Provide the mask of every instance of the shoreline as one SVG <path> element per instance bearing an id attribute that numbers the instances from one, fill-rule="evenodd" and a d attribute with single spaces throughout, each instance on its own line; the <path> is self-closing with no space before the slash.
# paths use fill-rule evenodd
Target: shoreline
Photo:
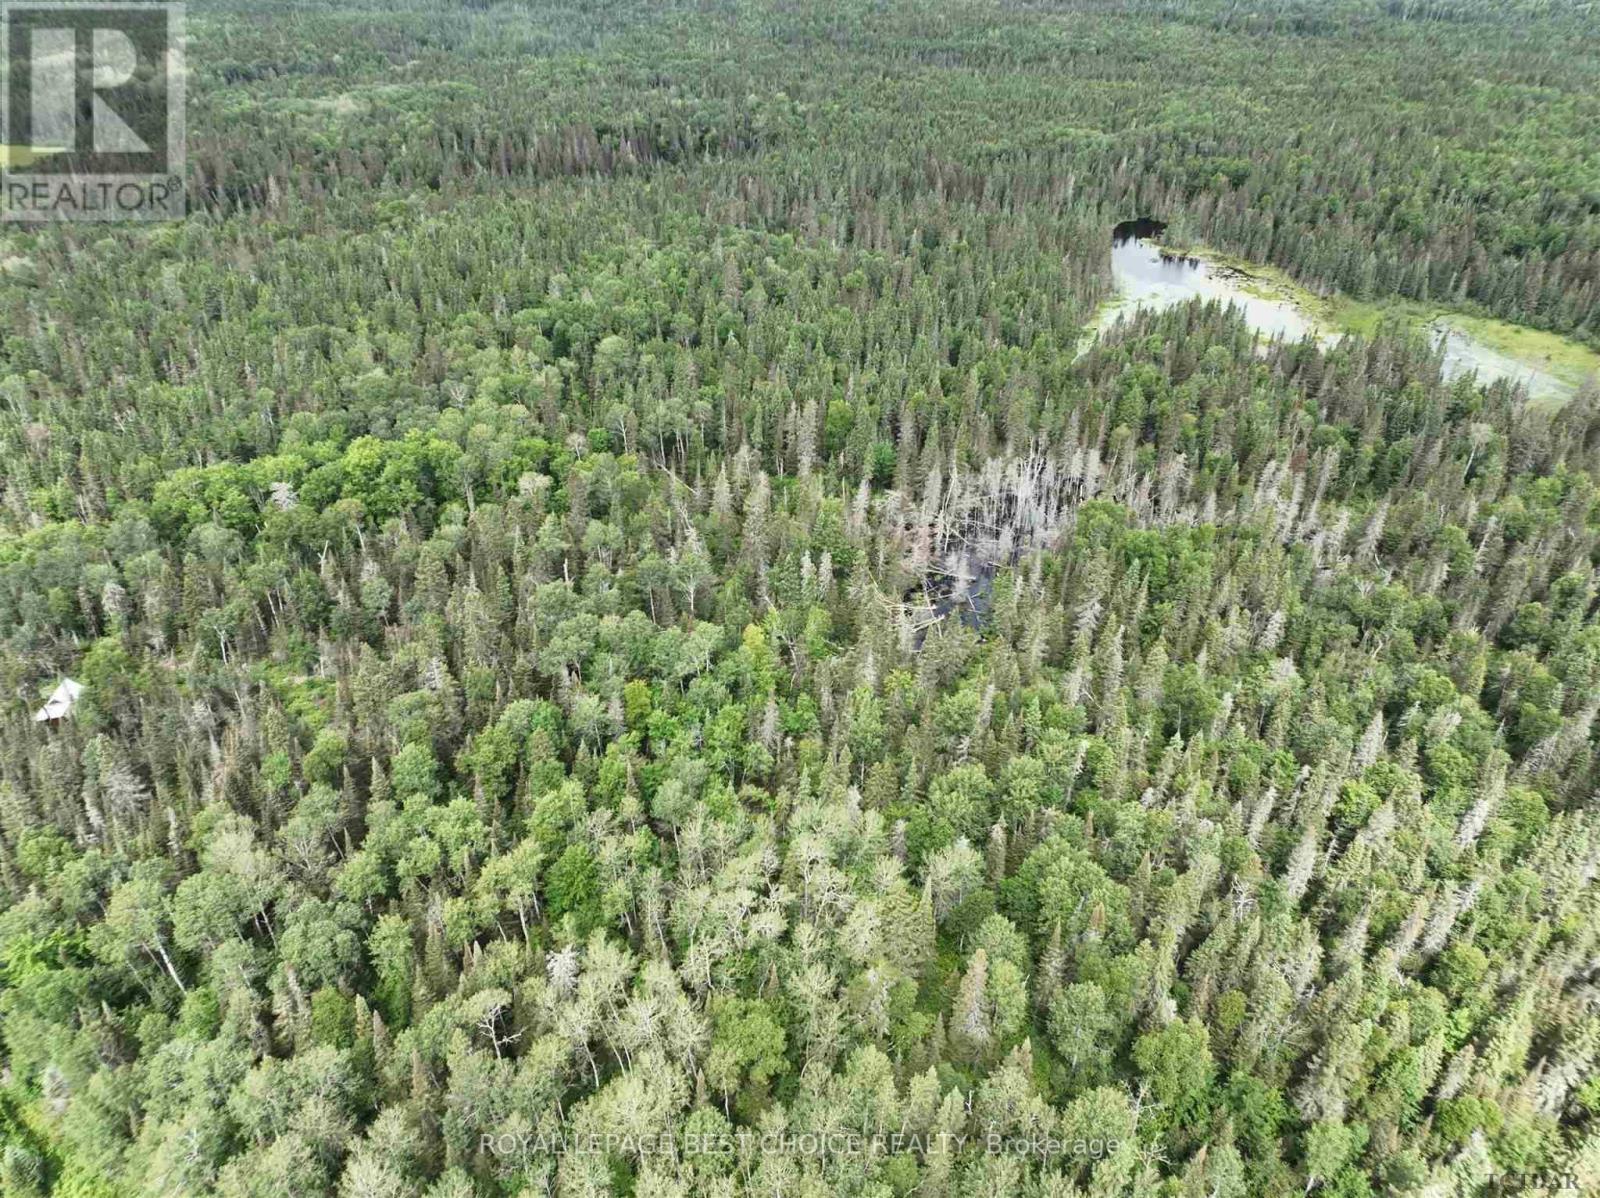
<path id="1" fill-rule="evenodd" d="M 1339 292 L 1323 295 L 1296 281 L 1279 267 L 1247 260 L 1199 244 L 1179 247 L 1153 240 L 1152 247 L 1161 253 L 1203 264 L 1217 278 L 1258 300 L 1280 304 L 1310 325 L 1325 348 L 1348 334 L 1372 338 L 1385 323 L 1396 322 L 1412 332 L 1425 331 L 1436 341 L 1451 339 L 1455 358 L 1482 370 L 1508 375 L 1519 369 L 1529 373 L 1530 401 L 1561 404 L 1572 397 L 1589 378 L 1600 376 L 1600 352 L 1565 336 L 1446 305 L 1393 297 L 1365 302 Z M 1103 302 L 1085 327 L 1087 339 L 1080 353 L 1126 308 L 1136 308 L 1141 301 L 1121 291 Z"/>

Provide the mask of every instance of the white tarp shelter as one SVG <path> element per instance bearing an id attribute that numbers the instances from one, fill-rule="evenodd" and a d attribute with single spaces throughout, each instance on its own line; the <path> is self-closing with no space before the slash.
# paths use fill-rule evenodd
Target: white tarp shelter
<path id="1" fill-rule="evenodd" d="M 81 684 L 69 678 L 64 678 L 42 708 L 35 715 L 35 722 L 53 722 L 69 717 L 83 689 Z"/>

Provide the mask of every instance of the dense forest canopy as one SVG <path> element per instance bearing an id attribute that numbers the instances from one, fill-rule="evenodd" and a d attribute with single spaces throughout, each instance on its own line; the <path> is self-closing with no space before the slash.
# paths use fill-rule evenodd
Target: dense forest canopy
<path id="1" fill-rule="evenodd" d="M 1330 293 L 1446 304 L 1600 345 L 1600 46 L 1591 5 L 1552 0 L 871 2 L 193 3 L 188 12 L 190 217 L 170 225 L 0 227 L 0 1191 L 21 1198 L 859 1195 L 863 1198 L 1593 1195 L 1600 1173 L 1600 386 L 1544 409 L 1508 383 L 1443 378 L 1438 347 L 1396 324 L 1331 347 L 1258 339 L 1236 310 L 1198 302 L 1083 332 L 1111 292 L 1110 228 L 1137 215 Z M 83 685 L 69 719 L 32 718 L 64 676 Z"/>

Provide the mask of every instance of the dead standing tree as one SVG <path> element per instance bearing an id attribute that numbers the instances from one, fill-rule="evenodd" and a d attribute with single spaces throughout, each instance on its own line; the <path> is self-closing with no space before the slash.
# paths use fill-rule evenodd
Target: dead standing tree
<path id="1" fill-rule="evenodd" d="M 930 475 L 921 506 L 904 505 L 911 524 L 898 538 L 910 548 L 903 565 L 917 580 L 900 606 L 903 623 L 918 641 L 929 626 L 953 612 L 974 623 L 987 612 L 989 588 L 997 570 L 1053 546 L 1070 526 L 1075 508 L 1101 490 L 1103 473 L 1097 448 L 1074 446 L 1061 454 L 1037 445 L 1023 456 L 989 458 L 978 471 L 964 473 L 952 457 L 947 476 L 937 469 Z"/>

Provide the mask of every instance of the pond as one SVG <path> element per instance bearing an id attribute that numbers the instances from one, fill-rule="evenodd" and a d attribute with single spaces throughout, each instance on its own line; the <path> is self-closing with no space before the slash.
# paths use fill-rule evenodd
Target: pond
<path id="1" fill-rule="evenodd" d="M 1260 285 L 1246 271 L 1162 249 L 1158 241 L 1166 229 L 1165 223 L 1146 217 L 1117 224 L 1112 231 L 1111 269 L 1120 297 L 1104 308 L 1093 326 L 1096 332 L 1113 324 L 1120 316 L 1139 308 L 1163 309 L 1199 298 L 1236 306 L 1249 324 L 1265 337 L 1297 341 L 1310 335 L 1324 346 L 1335 344 L 1342 334 L 1321 324 L 1303 305 L 1289 298 L 1261 294 Z M 1493 349 L 1441 315 L 1426 326 L 1442 350 L 1444 374 L 1451 378 L 1474 371 L 1482 384 L 1505 378 L 1522 384 L 1532 399 L 1565 399 L 1575 390 L 1572 381 Z"/>
<path id="2" fill-rule="evenodd" d="M 947 554 L 938 568 L 930 571 L 925 587 L 926 601 L 931 604 L 933 617 L 938 620 L 954 613 L 967 628 L 980 629 L 986 622 L 993 608 L 993 586 L 999 565 L 971 551 L 953 551 Z"/>
<path id="3" fill-rule="evenodd" d="M 913 636 L 912 645 L 920 650 L 932 627 L 951 617 L 968 629 L 981 632 L 990 622 L 994 604 L 994 583 L 1000 567 L 1000 563 L 972 550 L 959 548 L 948 551 L 935 563 L 931 563 L 918 583 L 907 589 L 902 598 Z"/>
<path id="4" fill-rule="evenodd" d="M 1475 372 L 1481 382 L 1488 383 L 1501 378 L 1507 378 L 1524 386 L 1531 400 L 1561 401 L 1571 397 L 1575 390 L 1573 381 L 1499 351 L 1450 323 L 1447 317 L 1440 317 L 1427 326 L 1430 333 L 1442 347 L 1444 373 L 1448 378 Z"/>
<path id="5" fill-rule="evenodd" d="M 1291 303 L 1254 294 L 1245 288 L 1247 275 L 1197 258 L 1165 252 L 1154 240 L 1165 227 L 1158 222 L 1143 220 L 1119 224 L 1113 233 L 1112 270 L 1122 297 L 1123 310 L 1140 307 L 1167 308 L 1198 297 L 1240 307 L 1247 322 L 1267 337 L 1280 336 L 1292 342 L 1307 336 L 1320 336 L 1320 330 L 1310 317 Z"/>

